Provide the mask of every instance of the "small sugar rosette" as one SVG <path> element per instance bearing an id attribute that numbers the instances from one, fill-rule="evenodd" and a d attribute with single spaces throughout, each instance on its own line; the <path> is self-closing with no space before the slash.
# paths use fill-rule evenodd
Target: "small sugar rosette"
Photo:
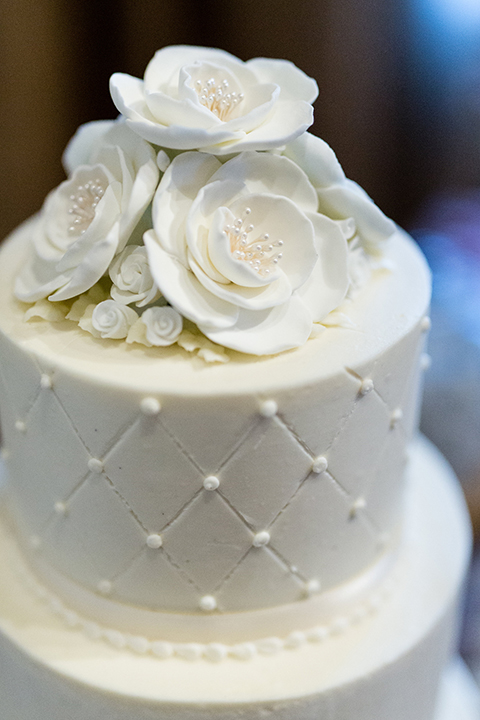
<path id="1" fill-rule="evenodd" d="M 174 344 L 177 340 L 183 328 L 183 320 L 181 315 L 172 307 L 155 307 L 147 309 L 143 312 L 140 320 L 146 327 L 146 338 L 149 344 L 153 346 L 168 346 Z"/>
<path id="2" fill-rule="evenodd" d="M 89 330 L 94 336 L 106 339 L 123 339 L 127 337 L 130 327 L 137 321 L 138 317 L 137 313 L 132 309 L 113 300 L 105 300 L 94 307 L 91 317 L 91 326 Z"/>
<path id="3" fill-rule="evenodd" d="M 114 260 L 109 270 L 109 274 L 112 281 L 111 295 L 113 299 L 120 303 L 127 304 L 135 303 L 137 307 L 143 307 L 153 302 L 159 297 L 159 293 L 154 283 L 148 262 L 147 252 L 145 246 L 128 245 Z"/>
<path id="4" fill-rule="evenodd" d="M 215 49 L 187 46 L 171 46 L 158 51 L 147 67 L 142 80 L 117 72 L 110 80 L 111 95 L 116 107 L 127 119 L 128 125 L 143 138 L 157 145 L 180 150 L 197 149 L 218 155 L 251 150 L 262 150 L 279 148 L 303 133 L 313 122 L 312 103 L 318 95 L 317 83 L 288 61 L 259 58 L 243 62 L 229 53 Z"/>
<path id="5" fill-rule="evenodd" d="M 177 311 L 190 320 L 213 342 L 243 352 L 258 355 L 272 354 L 303 345 L 308 339 L 314 322 L 319 322 L 344 299 L 348 287 L 347 266 L 347 243 L 341 225 L 319 212 L 317 193 L 304 172 L 288 158 L 273 154 L 252 152 L 241 154 L 222 165 L 214 156 L 197 152 L 187 152 L 176 157 L 163 176 L 153 202 L 153 229 L 144 234 L 152 275 L 162 294 Z"/>
<path id="6" fill-rule="evenodd" d="M 81 127 L 66 149 L 63 162 L 71 176 L 48 196 L 33 231 L 34 256 L 18 277 L 15 286 L 15 295 L 22 301 L 33 302 L 46 297 L 53 301 L 67 300 L 89 290 L 106 272 L 115 255 L 123 249 L 151 200 L 158 182 L 159 173 L 153 148 L 129 129 L 123 121 L 92 122 Z"/>

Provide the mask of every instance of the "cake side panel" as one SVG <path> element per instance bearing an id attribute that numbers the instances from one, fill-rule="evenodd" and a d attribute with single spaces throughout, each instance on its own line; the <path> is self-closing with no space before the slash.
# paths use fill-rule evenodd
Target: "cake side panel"
<path id="1" fill-rule="evenodd" d="M 290 603 L 338 585 L 371 566 L 392 543 L 401 517 L 405 452 L 411 430 L 402 424 L 416 398 L 415 390 L 424 335 L 420 322 L 400 341 L 366 367 L 344 368 L 335 376 L 304 387 L 264 396 L 254 394 L 208 397 L 147 396 L 80 378 L 29 354 L 6 337 L 1 339 L 2 373 L 7 399 L 3 420 L 11 481 L 11 502 L 24 545 L 36 547 L 35 557 L 95 593 L 106 594 L 113 600 L 155 610 L 189 612 L 253 610 Z M 29 381 L 22 385 L 18 378 L 18 368 Z"/>

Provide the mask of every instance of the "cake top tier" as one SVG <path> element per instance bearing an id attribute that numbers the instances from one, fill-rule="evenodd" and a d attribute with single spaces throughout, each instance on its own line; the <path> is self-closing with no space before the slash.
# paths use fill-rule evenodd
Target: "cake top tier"
<path id="1" fill-rule="evenodd" d="M 322 140 L 306 132 L 313 121 L 312 103 L 317 95 L 317 84 L 289 62 L 258 58 L 245 63 L 221 50 L 180 46 L 161 49 L 148 64 L 143 81 L 117 72 L 111 79 L 111 96 L 121 115 L 116 121 L 99 121 L 82 126 L 67 147 L 63 161 L 69 178 L 48 196 L 37 222 L 31 226 L 31 249 L 15 285 L 15 296 L 32 306 L 27 317 L 42 317 L 51 323 L 66 318 L 101 341 L 114 340 L 120 345 L 155 348 L 157 358 L 172 357 L 164 348 L 176 344 L 206 360 L 224 362 L 231 357 L 223 348 L 255 356 L 273 355 L 304 346 L 326 326 L 343 324 L 333 313 L 367 283 L 373 272 L 384 264 L 384 247 L 396 228 L 357 185 L 346 178 L 331 148 Z"/>
<path id="2" fill-rule="evenodd" d="M 229 363 L 209 363 L 176 345 L 160 348 L 96 338 L 59 314 L 56 322 L 49 322 L 37 317 L 34 307 L 26 311 L 32 314 L 30 322 L 25 322 L 25 305 L 15 300 L 12 290 L 13 278 L 23 266 L 28 255 L 32 228 L 38 220 L 34 219 L 25 224 L 4 246 L 0 268 L 0 286 L 1 328 L 13 341 L 49 364 L 64 368 L 68 373 L 141 392 L 157 392 L 161 394 L 199 395 L 265 393 L 312 383 L 335 376 L 346 368 L 357 368 L 374 363 L 376 358 L 406 335 L 428 310 L 430 294 L 430 274 L 424 258 L 410 239 L 399 230 L 387 243 L 385 258 L 391 267 L 374 271 L 369 281 L 353 300 L 345 302 L 332 325 L 324 326 L 318 337 L 310 339 L 303 347 L 273 356 L 260 358 L 232 351 L 225 352 Z"/>

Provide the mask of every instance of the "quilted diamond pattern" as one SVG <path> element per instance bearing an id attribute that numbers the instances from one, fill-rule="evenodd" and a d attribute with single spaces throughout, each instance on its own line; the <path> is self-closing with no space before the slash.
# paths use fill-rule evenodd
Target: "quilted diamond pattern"
<path id="1" fill-rule="evenodd" d="M 360 515 L 352 516 L 351 511 L 352 501 L 348 496 L 340 492 L 338 486 L 326 472 L 319 476 L 312 476 L 306 481 L 288 506 L 270 528 L 271 544 L 291 564 L 296 566 L 300 574 L 306 578 L 316 578 L 320 580 L 322 589 L 332 586 L 355 574 L 374 558 L 378 545 L 368 526 Z"/>
<path id="2" fill-rule="evenodd" d="M 129 603 L 143 605 L 153 610 L 157 609 L 190 612 L 198 610 L 199 592 L 194 584 L 184 574 L 171 564 L 163 548 L 152 549 L 145 546 L 126 571 L 121 574 L 114 582 L 114 593 Z"/>
<path id="3" fill-rule="evenodd" d="M 164 549 L 178 566 L 191 578 L 202 592 L 210 592 L 220 584 L 224 578 L 245 555 L 252 543 L 252 534 L 241 520 L 225 502 L 218 493 L 202 491 L 173 523 L 162 533 Z"/>
<path id="4" fill-rule="evenodd" d="M 354 409 L 360 384 L 359 380 L 345 371 L 341 371 L 326 387 L 310 387 L 307 398 L 303 392 L 291 391 L 282 402 L 280 411 L 282 418 L 285 422 L 311 451 L 315 455 L 322 455 L 328 450 L 339 430 Z"/>
<path id="5" fill-rule="evenodd" d="M 292 573 L 289 567 L 276 556 L 269 547 L 251 548 L 244 559 L 226 579 L 216 594 L 218 607 L 232 612 L 267 607 L 284 603 L 294 602 L 304 596 L 304 584 L 296 575 Z"/>
<path id="6" fill-rule="evenodd" d="M 354 411 L 348 418 L 340 434 L 335 440 L 328 454 L 329 469 L 342 487 L 349 493 L 358 494 L 377 461 L 378 455 L 390 431 L 390 413 L 375 391 L 373 391 L 358 399 Z"/>
<path id="7" fill-rule="evenodd" d="M 203 477 L 167 431 L 159 417 L 140 417 L 138 421 L 128 430 L 105 460 L 104 465 L 105 472 L 116 488 L 127 501 L 149 531 L 154 532 L 160 531 L 196 493 L 202 486 Z M 142 484 L 142 492 L 138 491 L 138 482 Z M 138 475 L 140 467 L 142 471 L 141 478 Z"/>
<path id="8" fill-rule="evenodd" d="M 257 409 L 252 401 L 239 398 L 233 403 L 222 401 L 216 398 L 195 400 L 178 399 L 166 401 L 162 408 L 162 421 L 177 440 L 188 452 L 205 475 L 215 474 L 230 456 L 249 430 L 257 421 Z"/>
<path id="9" fill-rule="evenodd" d="M 134 422 L 138 415 L 138 405 L 132 403 L 131 398 L 107 386 L 102 386 L 100 394 L 97 385 L 83 383 L 75 377 L 66 376 L 60 371 L 54 375 L 54 392 L 67 411 L 72 424 L 93 457 L 102 458 L 126 429 Z"/>
<path id="10" fill-rule="evenodd" d="M 90 457 L 83 444 L 73 429 L 67 415 L 50 389 L 42 389 L 26 420 L 25 432 L 21 434 L 18 449 L 11 455 L 10 464 L 16 481 L 15 492 L 34 531 L 36 531 L 44 524 L 52 513 L 55 502 L 64 500 L 88 472 L 87 464 Z M 31 476 L 31 467 L 35 468 L 35 476 Z M 57 452 L 56 448 L 61 448 L 62 452 Z"/>
<path id="11" fill-rule="evenodd" d="M 229 500 L 236 509 L 255 530 L 260 530 L 269 525 L 291 497 L 311 469 L 312 459 L 280 421 L 276 417 L 272 420 L 266 419 L 257 426 L 220 473 L 222 494 Z M 276 483 L 271 482 L 272 477 L 276 478 Z"/>
<path id="12" fill-rule="evenodd" d="M 73 577 L 95 590 L 99 581 L 119 573 L 139 552 L 145 545 L 145 534 L 123 501 L 103 477 L 92 474 L 73 496 L 67 506 L 66 514 L 54 517 L 46 532 L 42 551 L 46 559 L 68 576 Z"/>

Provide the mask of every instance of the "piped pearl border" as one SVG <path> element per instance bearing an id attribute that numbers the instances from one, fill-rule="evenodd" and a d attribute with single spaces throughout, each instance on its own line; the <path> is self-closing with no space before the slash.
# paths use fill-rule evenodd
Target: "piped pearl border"
<path id="1" fill-rule="evenodd" d="M 200 643 L 177 643 L 159 640 L 151 641 L 146 637 L 127 634 L 112 628 L 105 627 L 84 618 L 66 605 L 37 581 L 26 568 L 17 566 L 15 570 L 25 588 L 46 605 L 48 609 L 69 627 L 81 631 L 91 640 L 102 640 L 119 650 L 128 650 L 141 655 L 151 655 L 160 659 L 175 657 L 190 661 L 204 660 L 212 662 L 219 662 L 227 658 L 246 661 L 258 656 L 270 656 L 285 650 L 294 650 L 308 643 L 322 643 L 332 637 L 342 634 L 378 612 L 392 594 L 395 583 L 394 577 L 389 578 L 353 611 L 334 618 L 329 623 L 304 630 L 292 632 L 284 638 L 268 637 L 232 645 L 215 642 L 206 644 Z"/>

